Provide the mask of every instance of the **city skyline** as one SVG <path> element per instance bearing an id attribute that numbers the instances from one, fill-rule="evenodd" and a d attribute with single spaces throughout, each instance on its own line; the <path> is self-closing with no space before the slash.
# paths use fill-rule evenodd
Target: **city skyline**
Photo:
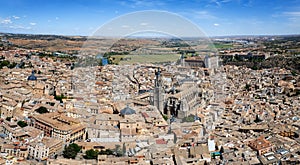
<path id="1" fill-rule="evenodd" d="M 300 38 L 297 7 L 297 1 L 281 2 L 268 2 L 248 1 L 211 0 L 186 2 L 158 1 L 153 2 L 141 1 L 111 2 L 102 0 L 89 2 L 82 0 L 68 1 L 16 0 L 0 1 L 0 164 L 98 164 L 140 164 L 144 165 L 181 164 L 197 165 L 244 164 L 254 165 L 285 164 L 300 164 Z"/>
<path id="2" fill-rule="evenodd" d="M 114 19 L 129 13 L 147 10 L 165 11 L 179 15 L 197 25 L 203 32 L 209 36 L 251 35 L 276 35 L 299 34 L 300 24 L 300 0 L 283 1 L 277 0 L 271 2 L 267 1 L 249 0 L 224 0 L 178 1 L 164 1 L 160 0 L 152 1 L 137 0 L 127 1 L 110 1 L 102 0 L 98 1 L 94 0 L 89 2 L 79 0 L 73 1 L 47 1 L 17 0 L 15 1 L 0 1 L 0 32 L 17 33 L 42 34 L 73 35 L 80 35 L 89 36 L 103 25 Z M 128 24 L 124 23 L 121 28 L 128 28 Z M 183 28 L 183 25 L 178 25 L 178 29 Z"/>

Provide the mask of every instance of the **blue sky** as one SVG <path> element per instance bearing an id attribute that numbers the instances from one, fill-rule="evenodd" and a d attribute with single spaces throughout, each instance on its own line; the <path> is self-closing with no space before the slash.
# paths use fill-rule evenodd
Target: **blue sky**
<path id="1" fill-rule="evenodd" d="M 0 32 L 46 34 L 79 35 L 90 35 L 104 24 L 109 22 L 113 19 L 128 13 L 146 10 L 161 10 L 175 13 L 189 20 L 194 23 L 204 31 L 209 36 L 238 35 L 270 35 L 293 34 L 300 34 L 300 0 L 200 0 L 175 1 L 171 0 L 151 0 L 153 1 L 141 0 L 116 1 L 106 0 L 8 0 L 0 0 Z"/>

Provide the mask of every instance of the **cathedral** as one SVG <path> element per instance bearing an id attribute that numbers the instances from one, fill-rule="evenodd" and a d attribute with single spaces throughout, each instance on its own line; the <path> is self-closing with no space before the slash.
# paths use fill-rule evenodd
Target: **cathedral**
<path id="1" fill-rule="evenodd" d="M 171 117 L 182 118 L 186 117 L 190 114 L 200 106 L 201 98 L 201 93 L 199 88 L 195 81 L 191 79 L 184 79 L 179 82 L 179 85 L 175 86 L 174 86 L 169 90 L 164 89 L 163 86 L 161 78 L 161 73 L 160 69 L 158 69 L 155 74 L 155 86 L 152 93 L 152 98 L 150 99 L 150 103 L 158 109 L 161 113 L 167 115 L 169 119 Z"/>

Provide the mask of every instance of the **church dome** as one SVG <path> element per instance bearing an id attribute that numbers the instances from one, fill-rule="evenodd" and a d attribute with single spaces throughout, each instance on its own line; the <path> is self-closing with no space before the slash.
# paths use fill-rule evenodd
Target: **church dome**
<path id="1" fill-rule="evenodd" d="M 125 115 L 131 115 L 136 113 L 136 111 L 131 108 L 127 105 L 125 108 L 120 111 L 120 114 L 124 116 Z"/>
<path id="2" fill-rule="evenodd" d="M 27 80 L 32 81 L 38 80 L 36 79 L 38 78 L 34 75 L 34 71 L 32 71 L 32 73 L 27 79 Z"/>

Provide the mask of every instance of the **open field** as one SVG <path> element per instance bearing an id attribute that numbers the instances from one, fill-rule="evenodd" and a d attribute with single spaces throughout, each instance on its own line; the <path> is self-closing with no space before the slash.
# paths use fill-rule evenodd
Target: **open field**
<path id="1" fill-rule="evenodd" d="M 233 46 L 230 42 L 229 44 L 225 43 L 215 43 L 208 46 L 210 49 L 216 48 L 217 49 L 224 49 L 233 48 Z"/>
<path id="2" fill-rule="evenodd" d="M 124 64 L 143 63 L 152 63 L 169 62 L 175 62 L 180 58 L 180 54 L 166 54 L 162 55 L 115 55 L 110 58 L 114 58 L 113 61 L 113 63 Z"/>

